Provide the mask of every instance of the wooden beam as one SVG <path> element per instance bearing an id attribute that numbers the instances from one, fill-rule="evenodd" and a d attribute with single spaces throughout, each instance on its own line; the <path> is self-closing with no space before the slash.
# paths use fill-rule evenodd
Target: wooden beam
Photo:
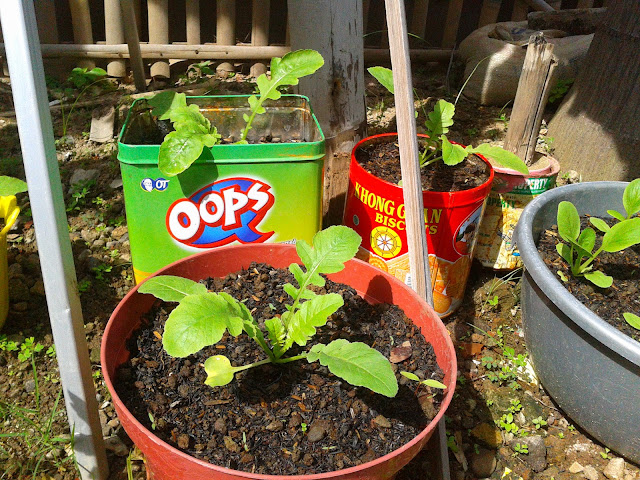
<path id="1" fill-rule="evenodd" d="M 216 44 L 219 46 L 228 46 L 236 44 L 235 31 L 236 9 L 235 0 L 217 0 Z M 220 74 L 224 75 L 235 70 L 234 66 L 229 62 L 223 62 L 217 66 L 216 70 Z"/>
<path id="2" fill-rule="evenodd" d="M 457 35 L 462 8 L 464 0 L 450 0 L 445 23 L 445 29 L 442 42 L 442 48 L 447 49 L 455 47 L 457 39 Z"/>
<path id="3" fill-rule="evenodd" d="M 529 165 L 534 155 L 543 114 L 552 84 L 553 77 L 557 62 L 553 55 L 553 44 L 548 43 L 541 32 L 531 36 L 527 50 L 510 120 L 503 148 L 514 153 Z"/>
<path id="4" fill-rule="evenodd" d="M 496 23 L 498 17 L 502 2 L 502 0 L 484 0 L 482 6 L 478 23 L 479 28 L 484 26 L 490 24 Z"/>
<path id="5" fill-rule="evenodd" d="M 140 92 L 146 91 L 146 82 L 143 62 L 141 53 L 135 13 L 135 7 L 132 0 L 121 0 L 121 7 L 124 27 L 124 31 L 128 46 L 128 50 L 131 61 L 130 61 L 133 72 L 136 89 Z"/>
<path id="6" fill-rule="evenodd" d="M 104 0 L 105 20 L 105 36 L 107 45 L 124 43 L 125 39 L 122 18 L 122 12 L 120 4 L 120 0 Z M 114 77 L 122 77 L 126 76 L 126 65 L 124 60 L 112 60 L 107 65 L 107 74 Z"/>
<path id="7" fill-rule="evenodd" d="M 197 45 L 201 43 L 200 7 L 200 0 L 186 0 L 186 38 L 187 44 L 193 45 Z"/>
<path id="8" fill-rule="evenodd" d="M 549 3 L 543 0 L 524 0 L 526 3 L 534 9 L 534 11 L 552 11 L 557 10 L 552 6 L 550 5 L 550 1 Z"/>
<path id="9" fill-rule="evenodd" d="M 515 0 L 514 3 L 511 20 L 517 22 L 526 20 L 529 8 L 528 3 L 523 0 Z"/>
<path id="10" fill-rule="evenodd" d="M 266 46 L 269 42 L 269 27 L 270 5 L 270 0 L 253 0 L 252 7 L 252 33 L 251 42 L 253 46 Z M 257 77 L 267 71 L 267 66 L 263 63 L 258 62 L 252 65 L 250 73 L 252 77 Z"/>
<path id="11" fill-rule="evenodd" d="M 56 18 L 55 3 L 51 0 L 39 1 L 34 2 L 38 27 L 38 32 L 40 43 L 58 43 L 59 39 Z"/>
<path id="12" fill-rule="evenodd" d="M 410 32 L 415 35 L 421 38 L 425 37 L 426 30 L 427 18 L 429 4 L 429 0 L 415 0 L 412 16 Z"/>
<path id="13" fill-rule="evenodd" d="M 592 8 L 594 3 L 594 0 L 578 0 L 577 7 L 575 7 L 579 9 L 586 8 Z"/>
<path id="14" fill-rule="evenodd" d="M 148 0 L 148 18 L 149 40 L 150 44 L 169 44 L 169 36 L 168 32 L 169 28 L 168 8 L 169 4 L 169 0 Z M 170 78 L 170 69 L 168 60 L 162 60 L 152 64 L 150 70 L 151 77 L 159 77 Z M 164 55 L 156 58 L 170 58 Z"/>
<path id="15" fill-rule="evenodd" d="M 69 0 L 69 5 L 71 13 L 74 43 L 79 44 L 93 44 L 93 36 L 89 4 L 88 0 Z M 92 68 L 96 65 L 91 61 L 85 60 L 78 63 L 81 67 Z"/>

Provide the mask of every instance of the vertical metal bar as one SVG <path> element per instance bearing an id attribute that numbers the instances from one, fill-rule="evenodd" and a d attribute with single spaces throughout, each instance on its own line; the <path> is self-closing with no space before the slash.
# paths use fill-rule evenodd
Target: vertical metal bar
<path id="1" fill-rule="evenodd" d="M 121 10 L 124 26 L 124 31 L 129 51 L 130 61 L 133 72 L 136 89 L 140 92 L 146 91 L 146 84 L 144 68 L 139 42 L 139 38 L 134 5 L 132 0 L 121 0 Z"/>
<path id="2" fill-rule="evenodd" d="M 64 203 L 45 82 L 33 0 L 0 1 L 0 18 L 6 41 L 5 48 L 11 74 L 14 101 L 25 171 L 30 192 L 30 198 L 50 319 L 56 348 L 64 397 L 71 430 L 74 435 L 76 457 L 83 480 L 107 480 L 108 468 L 103 442 L 79 298 Z"/>

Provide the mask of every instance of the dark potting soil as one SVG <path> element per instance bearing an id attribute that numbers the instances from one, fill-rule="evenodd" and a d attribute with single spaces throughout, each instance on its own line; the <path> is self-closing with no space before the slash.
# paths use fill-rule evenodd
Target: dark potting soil
<path id="1" fill-rule="evenodd" d="M 631 247 L 617 253 L 601 252 L 593 263 L 594 270 L 599 270 L 613 278 L 612 286 L 604 289 L 596 286 L 583 277 L 575 277 L 571 275 L 569 266 L 556 251 L 556 244 L 561 240 L 557 232 L 557 226 L 542 233 L 538 246 L 538 250 L 547 267 L 555 274 L 560 270 L 568 280 L 563 283 L 566 289 L 579 301 L 605 321 L 633 339 L 640 341 L 640 332 L 632 327 L 624 320 L 623 313 L 628 312 L 640 315 L 640 246 Z M 581 229 L 590 226 L 587 217 L 581 217 Z M 601 243 L 602 235 L 597 232 L 595 251 Z M 607 221 L 612 226 L 614 221 Z"/>
<path id="2" fill-rule="evenodd" d="M 206 374 L 202 364 L 210 355 L 225 354 L 235 367 L 267 358 L 260 348 L 244 334 L 235 338 L 225 334 L 221 342 L 187 358 L 172 358 L 163 351 L 161 339 L 165 322 L 174 305 L 158 301 L 128 345 L 132 358 L 118 370 L 115 390 L 135 417 L 161 439 L 195 457 L 224 467 L 256 473 L 285 475 L 319 473 L 346 468 L 369 461 L 395 450 L 415 437 L 436 414 L 443 396 L 443 391 L 422 386 L 416 392 L 416 385 L 398 373 L 405 370 L 424 378 L 443 379 L 443 373 L 438 366 L 432 347 L 398 307 L 385 304 L 369 305 L 350 287 L 328 281 L 322 291 L 341 293 L 345 303 L 309 343 L 327 343 L 338 338 L 364 342 L 373 346 L 392 361 L 400 386 L 399 394 L 392 400 L 364 388 L 354 387 L 329 373 L 326 367 L 301 361 L 277 366 L 269 364 L 243 371 L 227 386 L 214 388 L 204 385 Z M 286 294 L 282 290 L 283 284 L 295 281 L 287 270 L 278 270 L 263 264 L 253 264 L 248 269 L 221 279 L 209 279 L 205 282 L 211 291 L 224 291 L 238 299 L 247 299 L 245 303 L 259 323 L 285 311 Z"/>
<path id="3" fill-rule="evenodd" d="M 486 163 L 474 155 L 470 155 L 466 160 L 454 166 L 449 166 L 440 161 L 421 169 L 422 190 L 441 192 L 454 192 L 472 189 L 481 185 L 490 179 L 490 170 Z M 401 179 L 401 172 L 399 148 L 396 136 L 393 141 L 382 141 L 365 146 L 356 152 L 356 160 L 366 171 L 390 183 L 397 184 Z"/>

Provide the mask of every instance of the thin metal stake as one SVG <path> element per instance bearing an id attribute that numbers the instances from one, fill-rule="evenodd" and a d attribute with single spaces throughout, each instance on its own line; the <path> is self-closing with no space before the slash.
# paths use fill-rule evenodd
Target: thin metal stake
<path id="1" fill-rule="evenodd" d="M 75 454 L 83 480 L 106 480 L 108 473 L 107 460 L 103 442 L 97 404 L 77 287 L 77 282 L 69 237 L 61 182 L 55 148 L 52 123 L 48 102 L 33 0 L 1 0 L 0 5 L 0 18 L 4 37 L 25 171 L 28 184 L 46 296 L 70 428 L 74 435 Z"/>

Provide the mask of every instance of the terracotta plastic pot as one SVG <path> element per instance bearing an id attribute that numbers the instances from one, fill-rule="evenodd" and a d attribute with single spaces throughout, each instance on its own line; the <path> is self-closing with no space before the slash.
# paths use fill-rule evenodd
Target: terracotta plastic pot
<path id="1" fill-rule="evenodd" d="M 457 192 L 441 192 L 423 191 L 423 200 L 435 311 L 442 317 L 449 315 L 459 306 L 463 298 L 481 218 L 494 176 L 493 169 L 490 169 L 490 176 L 487 182 L 475 188 Z M 410 285 L 409 260 L 405 227 L 403 189 L 397 185 L 383 180 L 366 171 L 355 159 L 358 150 L 374 143 L 393 141 L 397 134 L 391 133 L 369 137 L 356 144 L 352 152 L 349 176 L 349 182 L 343 222 L 361 235 L 363 241 L 357 256 L 391 274 Z"/>
<path id="2" fill-rule="evenodd" d="M 329 276 L 333 281 L 349 284 L 371 303 L 383 302 L 397 304 L 419 328 L 425 337 L 433 346 L 439 365 L 445 374 L 444 380 L 447 390 L 438 414 L 420 434 L 402 447 L 382 457 L 355 467 L 321 474 L 285 477 L 253 474 L 220 467 L 194 458 L 165 443 L 144 427 L 124 406 L 113 386 L 113 381 L 117 367 L 129 358 L 126 341 L 140 324 L 142 315 L 148 311 L 155 300 L 153 296 L 138 293 L 137 286 L 120 302 L 107 324 L 102 341 L 101 360 L 105 382 L 111 394 L 117 415 L 126 432 L 145 455 L 150 478 L 157 480 L 254 479 L 272 480 L 278 478 L 301 480 L 338 478 L 347 479 L 388 479 L 410 461 L 422 448 L 436 429 L 438 421 L 442 418 L 453 397 L 457 370 L 455 350 L 445 327 L 435 312 L 408 287 L 393 277 L 359 260 L 350 260 L 343 271 Z M 294 246 L 273 244 L 230 246 L 203 252 L 175 262 L 153 275 L 176 275 L 198 280 L 209 276 L 221 277 L 248 267 L 252 261 L 268 263 L 277 268 L 284 268 L 299 260 Z"/>
<path id="3" fill-rule="evenodd" d="M 524 175 L 514 170 L 494 166 L 495 176 L 479 231 L 474 257 L 480 261 L 484 266 L 498 270 L 512 270 L 522 266 L 522 260 L 513 240 L 513 233 L 518 221 L 525 206 L 538 196 L 554 187 L 560 166 L 555 158 L 546 156 L 547 161 L 542 168 L 531 169 L 529 175 Z"/>

